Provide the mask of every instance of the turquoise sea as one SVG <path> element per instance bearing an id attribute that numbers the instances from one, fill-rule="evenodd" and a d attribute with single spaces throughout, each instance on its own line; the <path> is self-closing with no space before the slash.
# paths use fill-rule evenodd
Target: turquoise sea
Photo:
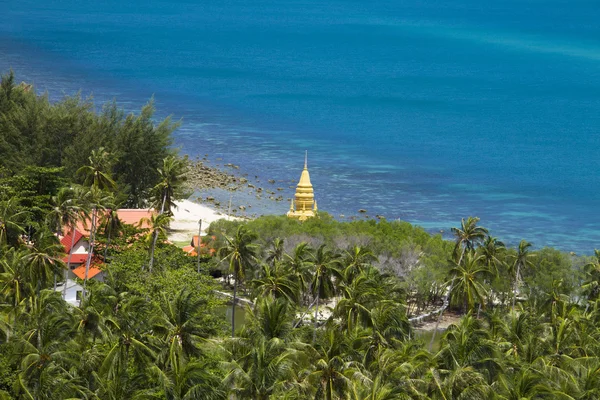
<path id="1" fill-rule="evenodd" d="M 309 150 L 309 165 L 320 208 L 334 215 L 357 215 L 357 209 L 419 224 L 432 231 L 447 231 L 464 217 L 474 215 L 499 238 L 512 245 L 524 237 L 539 248 L 547 245 L 587 254 L 600 246 L 600 6 L 596 0 L 453 0 L 354 1 L 350 0 L 252 0 L 156 0 L 104 1 L 56 0 L 0 0 L 0 71 L 13 67 L 19 80 L 32 81 L 54 99 L 80 90 L 100 102 L 115 98 L 127 109 L 136 110 L 154 94 L 160 117 L 171 114 L 183 120 L 175 142 L 186 153 L 239 164 L 251 177 L 274 178 L 285 188 L 284 197 L 291 197 L 302 166 L 304 150 Z M 268 212 L 285 213 L 289 204 L 270 202 Z"/>

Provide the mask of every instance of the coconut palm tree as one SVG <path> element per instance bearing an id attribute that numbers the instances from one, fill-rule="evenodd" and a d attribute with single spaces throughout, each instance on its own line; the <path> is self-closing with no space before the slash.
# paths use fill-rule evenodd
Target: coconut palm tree
<path id="1" fill-rule="evenodd" d="M 65 385 L 68 381 L 66 370 L 74 360 L 68 358 L 70 354 L 65 352 L 72 325 L 69 313 L 59 294 L 50 290 L 43 290 L 36 296 L 30 297 L 25 301 L 29 302 L 19 317 L 20 322 L 27 327 L 26 331 L 15 340 L 19 353 L 22 354 L 20 370 L 17 382 L 19 392 L 25 393 L 26 398 L 40 399 L 53 398 L 49 395 L 55 391 L 64 394 L 65 387 L 56 388 L 52 386 L 59 382 Z"/>
<path id="2" fill-rule="evenodd" d="M 270 297 L 279 298 L 284 298 L 292 304 L 297 304 L 300 296 L 298 283 L 294 274 L 291 270 L 278 261 L 273 264 L 262 263 L 257 273 L 258 277 L 250 282 L 254 289 L 254 298 Z"/>
<path id="3" fill-rule="evenodd" d="M 352 331 L 358 326 L 371 327 L 370 320 L 370 313 L 372 308 L 380 301 L 384 299 L 384 295 L 382 285 L 363 271 L 349 283 L 342 283 L 340 286 L 340 292 L 342 297 L 337 303 L 333 312 L 334 317 L 339 318 L 348 331 Z"/>
<path id="4" fill-rule="evenodd" d="M 533 265 L 530 259 L 535 256 L 528 251 L 532 245 L 532 244 L 522 239 L 518 247 L 517 252 L 512 265 L 512 271 L 514 271 L 514 280 L 513 291 L 512 308 L 514 309 L 516 297 L 519 289 L 519 281 L 521 278 L 521 272 L 523 268 L 530 267 Z"/>
<path id="5" fill-rule="evenodd" d="M 149 218 L 143 218 L 140 222 L 140 227 L 144 224 L 148 224 L 150 228 L 149 227 L 149 232 L 146 237 L 146 241 L 149 242 L 149 258 L 148 271 L 152 273 L 154 262 L 154 257 L 156 245 L 159 236 L 166 237 L 167 233 L 167 229 L 172 219 L 169 215 L 165 213 L 166 214 L 157 214 L 153 215 Z"/>
<path id="6" fill-rule="evenodd" d="M 67 262 L 67 267 L 64 272 L 64 278 L 65 282 L 63 294 L 63 299 L 66 294 L 66 282 L 70 265 L 70 261 L 75 239 L 75 228 L 78 221 L 82 220 L 82 216 L 86 215 L 85 211 L 78 201 L 78 192 L 73 188 L 69 188 L 65 187 L 60 189 L 56 195 L 51 198 L 51 209 L 47 216 L 49 226 L 55 226 L 57 236 L 61 236 L 65 227 L 70 229 L 72 239 Z M 55 290 L 56 288 L 56 277 L 55 279 Z"/>
<path id="7" fill-rule="evenodd" d="M 107 242 L 105 246 L 103 259 L 105 263 L 107 260 L 107 254 L 111 243 L 111 239 L 114 235 L 120 231 L 122 227 L 122 223 L 118 216 L 118 212 L 114 209 L 110 209 L 105 213 L 101 219 L 101 224 L 103 227 L 104 234 L 107 236 Z"/>
<path id="8" fill-rule="evenodd" d="M 470 251 L 474 251 L 476 245 L 482 242 L 488 235 L 488 229 L 476 225 L 481 220 L 477 217 L 468 217 L 467 220 L 461 218 L 461 228 L 456 228 L 454 227 L 450 229 L 455 237 L 455 246 L 453 252 L 455 262 L 458 266 L 462 263 L 465 252 Z M 447 307 L 450 294 L 453 290 L 454 282 L 454 276 L 450 281 L 450 286 L 444 295 L 443 304 L 440 309 L 430 344 L 430 351 L 435 339 L 441 318 L 443 313 Z"/>
<path id="9" fill-rule="evenodd" d="M 91 209 L 91 222 L 88 255 L 86 261 L 82 298 L 85 299 L 88 276 L 89 270 L 93 256 L 95 244 L 95 239 L 99 217 L 99 213 L 102 212 L 108 208 L 113 208 L 114 197 L 102 190 L 97 186 L 92 186 L 89 191 L 85 192 L 82 198 L 82 202 L 86 205 L 84 206 Z"/>
<path id="10" fill-rule="evenodd" d="M 225 364 L 228 372 L 223 381 L 226 387 L 228 387 L 232 398 L 266 400 L 275 394 L 284 392 L 288 381 L 293 377 L 293 371 L 295 350 L 283 341 L 277 338 L 268 339 L 259 335 L 253 338 L 232 338 L 228 344 L 232 352 L 230 357 L 232 361 Z"/>
<path id="11" fill-rule="evenodd" d="M 146 375 L 156 359 L 156 354 L 150 346 L 148 334 L 151 311 L 149 302 L 145 299 L 136 295 L 123 294 L 115 308 L 116 312 L 111 316 L 106 318 L 107 338 L 104 343 L 108 350 L 98 371 L 99 378 L 106 379 L 104 390 L 106 398 L 130 398 L 135 391 L 139 388 L 132 384 L 142 376 Z"/>
<path id="12" fill-rule="evenodd" d="M 326 400 L 343 399 L 349 395 L 352 385 L 352 381 L 351 377 L 362 373 L 363 366 L 349 357 L 350 349 L 347 336 L 339 330 L 335 329 L 328 329 L 320 341 L 316 342 L 313 350 L 308 352 L 312 358 L 313 370 L 308 377 L 308 379 L 316 389 L 315 399 L 322 399 Z"/>
<path id="13" fill-rule="evenodd" d="M 36 293 L 39 295 L 40 290 L 47 287 L 48 283 L 59 274 L 66 269 L 65 263 L 62 259 L 64 255 L 64 248 L 60 243 L 57 237 L 46 228 L 38 230 L 34 236 L 30 252 L 24 257 L 27 264 L 27 274 L 30 280 L 36 287 Z"/>
<path id="14" fill-rule="evenodd" d="M 488 235 L 488 229 L 476 225 L 481 220 L 477 217 L 468 217 L 467 220 L 461 218 L 461 225 L 458 229 L 454 227 L 450 229 L 455 237 L 454 257 L 457 264 L 461 264 L 465 252 L 474 250 L 476 245 L 482 243 Z"/>
<path id="15" fill-rule="evenodd" d="M 158 170 L 160 181 L 153 189 L 154 197 L 153 207 L 160 210 L 160 214 L 166 213 L 168 215 L 173 215 L 172 209 L 176 207 L 174 200 L 181 195 L 182 184 L 187 180 L 185 175 L 187 164 L 185 160 L 175 156 L 167 156 L 163 161 L 163 165 Z"/>
<path id="16" fill-rule="evenodd" d="M 83 178 L 83 185 L 96 188 L 102 190 L 112 191 L 116 189 L 116 184 L 111 176 L 111 166 L 112 162 L 110 154 L 106 151 L 104 147 L 101 147 L 97 150 L 92 150 L 91 154 L 88 159 L 90 164 L 80 167 L 76 173 Z"/>
<path id="17" fill-rule="evenodd" d="M 584 270 L 586 275 L 586 279 L 583 284 L 582 287 L 584 293 L 587 297 L 588 301 L 593 302 L 600 298 L 600 250 L 595 249 L 593 259 L 584 266 Z"/>
<path id="18" fill-rule="evenodd" d="M 284 263 L 293 273 L 301 294 L 302 294 L 302 301 L 306 304 L 311 275 L 309 259 L 312 249 L 306 242 L 302 242 L 296 246 L 292 254 L 284 254 Z"/>
<path id="19" fill-rule="evenodd" d="M 161 338 L 165 345 L 165 349 L 169 350 L 160 357 L 164 360 L 162 363 L 170 366 L 170 368 L 177 368 L 180 360 L 184 358 L 198 357 L 201 355 L 199 345 L 211 333 L 204 329 L 201 323 L 200 314 L 200 310 L 202 309 L 203 301 L 194 297 L 194 294 L 185 287 L 171 300 L 166 293 L 162 293 L 160 307 L 160 314 L 153 319 L 153 324 L 154 330 Z"/>
<path id="20" fill-rule="evenodd" d="M 359 274 L 378 259 L 369 248 L 356 245 L 344 252 L 343 258 L 344 272 L 344 278 L 346 282 L 351 282 L 353 278 Z"/>
<path id="21" fill-rule="evenodd" d="M 4 306 L 2 311 L 5 315 L 7 325 L 5 331 L 6 336 L 8 340 L 12 332 L 13 324 L 17 317 L 21 313 L 22 301 L 33 293 L 33 289 L 28 274 L 26 257 L 29 255 L 28 250 L 22 249 L 10 248 L 0 259 L 0 301 Z"/>
<path id="22" fill-rule="evenodd" d="M 487 292 L 483 283 L 490 274 L 488 267 L 483 264 L 483 256 L 477 254 L 470 251 L 463 260 L 462 264 L 455 263 L 450 272 L 453 277 L 452 298 L 454 304 L 464 304 L 464 313 L 469 312 L 473 310 L 475 303 L 476 299 L 480 305 L 484 304 L 484 300 Z"/>
<path id="23" fill-rule="evenodd" d="M 341 260 L 340 255 L 332 251 L 324 243 L 311 254 L 310 262 L 313 269 L 313 273 L 311 285 L 311 293 L 315 299 L 314 328 L 313 341 L 316 337 L 316 332 L 318 324 L 318 319 L 319 303 L 321 299 L 327 299 L 333 295 L 335 291 L 335 278 L 339 280 L 341 276 L 340 265 Z"/>
<path id="24" fill-rule="evenodd" d="M 18 203 L 19 199 L 17 197 L 13 197 L 5 201 L 0 202 L 0 246 L 9 245 L 16 245 L 19 241 L 19 235 L 24 234 L 25 230 L 24 222 L 29 214 L 28 212 L 20 208 Z"/>
<path id="25" fill-rule="evenodd" d="M 246 270 L 253 266 L 257 259 L 257 246 L 252 242 L 258 237 L 255 233 L 250 231 L 241 224 L 237 230 L 235 236 L 231 237 L 225 235 L 226 245 L 219 250 L 222 262 L 228 262 L 230 274 L 233 274 L 234 284 L 232 310 L 232 337 L 235 337 L 235 310 L 237 299 L 237 292 L 238 284 L 245 279 Z"/>
<path id="26" fill-rule="evenodd" d="M 275 263 L 282 261 L 284 256 L 284 239 L 276 238 L 270 243 L 270 247 L 267 251 L 267 255 L 265 261 L 273 267 Z"/>

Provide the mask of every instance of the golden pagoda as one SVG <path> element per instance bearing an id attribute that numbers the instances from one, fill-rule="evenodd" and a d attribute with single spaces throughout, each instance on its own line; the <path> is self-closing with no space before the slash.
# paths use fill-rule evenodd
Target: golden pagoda
<path id="1" fill-rule="evenodd" d="M 317 216 L 317 204 L 314 198 L 314 193 L 307 167 L 307 154 L 306 152 L 304 167 L 298 184 L 296 190 L 295 197 L 291 202 L 290 209 L 286 216 L 291 218 L 295 218 L 303 221 L 311 217 Z"/>

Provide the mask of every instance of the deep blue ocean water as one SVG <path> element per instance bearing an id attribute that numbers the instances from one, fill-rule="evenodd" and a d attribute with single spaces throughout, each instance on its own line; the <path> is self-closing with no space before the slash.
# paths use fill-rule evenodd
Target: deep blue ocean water
<path id="1" fill-rule="evenodd" d="M 154 94 L 159 117 L 171 114 L 183 123 L 176 133 L 176 144 L 190 155 L 206 154 L 237 164 L 250 175 L 280 180 L 290 198 L 302 167 L 304 150 L 309 150 L 309 167 L 320 208 L 334 215 L 356 215 L 358 209 L 416 223 L 434 231 L 459 225 L 461 216 L 479 215 L 482 225 L 510 245 L 526 238 L 537 247 L 552 246 L 587 254 L 600 247 L 600 9 L 597 0 L 415 1 L 256 0 L 252 1 L 212 0 L 80 1 L 0 0 L 0 71 L 13 67 L 19 80 L 32 81 L 54 99 L 81 90 L 84 95 L 92 94 L 98 103 L 114 98 L 127 109 L 137 110 Z M 268 212 L 285 213 L 289 204 L 271 202 Z"/>

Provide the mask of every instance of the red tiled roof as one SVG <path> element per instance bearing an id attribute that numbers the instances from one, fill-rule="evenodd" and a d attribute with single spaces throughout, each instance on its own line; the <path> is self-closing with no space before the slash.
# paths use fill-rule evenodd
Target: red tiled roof
<path id="1" fill-rule="evenodd" d="M 70 263 L 73 264 L 81 264 L 86 262 L 88 255 L 89 254 L 72 254 L 71 256 Z M 69 255 L 68 255 L 63 258 L 63 262 L 68 263 L 69 261 Z"/>
<path id="2" fill-rule="evenodd" d="M 73 231 L 71 231 L 64 236 L 60 241 L 64 248 L 65 253 L 69 253 L 70 252 L 72 243 L 76 244 L 80 239 L 84 236 L 83 233 L 76 229 L 74 233 L 75 234 L 74 243 L 73 240 Z"/>
<path id="3" fill-rule="evenodd" d="M 75 275 L 81 279 L 85 279 L 85 266 L 83 265 L 77 268 L 76 268 L 72 271 Z M 92 278 L 101 272 L 101 271 L 98 267 L 94 266 L 90 266 L 90 267 L 88 271 L 88 279 Z"/>

